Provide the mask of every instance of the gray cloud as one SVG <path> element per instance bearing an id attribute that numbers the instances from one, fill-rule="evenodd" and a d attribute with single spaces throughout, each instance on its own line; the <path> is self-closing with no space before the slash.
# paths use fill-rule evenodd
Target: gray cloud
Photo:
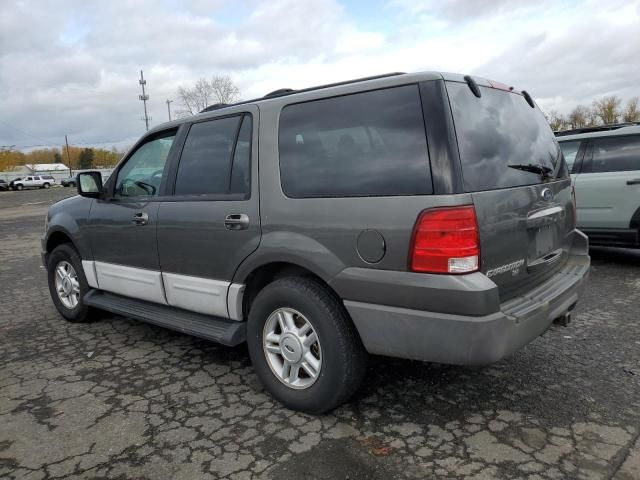
<path id="1" fill-rule="evenodd" d="M 579 10 L 541 0 L 532 7 L 523 0 L 423 2 L 396 0 L 377 13 L 389 21 L 382 31 L 367 30 L 338 0 L 298 1 L 294 0 L 246 1 L 200 0 L 170 1 L 130 0 L 99 2 L 76 0 L 45 1 L 27 0 L 5 3 L 0 11 L 0 145 L 60 144 L 68 133 L 72 142 L 132 142 L 144 131 L 138 81 L 139 70 L 144 68 L 150 98 L 149 107 L 155 125 L 167 119 L 165 99 L 174 98 L 177 86 L 219 73 L 229 73 L 241 87 L 245 98 L 285 86 L 298 87 L 393 70 L 417 70 L 427 68 L 472 72 L 530 90 L 547 107 L 567 109 L 578 101 L 590 102 L 594 96 L 613 93 L 626 97 L 639 94 L 640 15 L 637 1 L 614 0 L 602 6 L 594 2 Z M 619 10 L 628 13 L 614 17 Z"/>

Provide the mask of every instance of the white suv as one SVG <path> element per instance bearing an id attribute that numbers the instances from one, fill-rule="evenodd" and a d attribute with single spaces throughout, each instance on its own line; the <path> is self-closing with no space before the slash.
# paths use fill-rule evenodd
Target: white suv
<path id="1" fill-rule="evenodd" d="M 43 176 L 28 176 L 14 182 L 13 183 L 13 189 L 18 190 L 22 190 L 26 188 L 43 188 L 47 189 L 51 187 L 50 186 L 55 184 L 56 182 L 53 176 L 47 175 Z"/>
<path id="2" fill-rule="evenodd" d="M 557 133 L 559 143 L 570 171 L 575 189 L 577 212 L 577 227 L 589 236 L 590 244 L 640 248 L 640 123 L 628 125 L 613 125 L 589 128 Z"/>

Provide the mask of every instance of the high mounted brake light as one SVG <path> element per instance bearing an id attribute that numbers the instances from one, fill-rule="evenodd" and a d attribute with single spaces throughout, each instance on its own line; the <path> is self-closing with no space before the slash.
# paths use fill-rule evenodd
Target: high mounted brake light
<path id="1" fill-rule="evenodd" d="M 488 80 L 488 82 L 491 86 L 492 88 L 506 91 L 510 92 L 514 90 L 514 86 L 509 86 L 500 82 L 492 81 L 493 80 Z"/>
<path id="2" fill-rule="evenodd" d="M 467 206 L 436 208 L 424 210 L 417 219 L 414 229 L 410 253 L 410 270 L 418 272 L 460 274 L 473 272 L 479 270 L 479 256 L 480 252 L 479 235 L 475 211 L 472 205 Z"/>

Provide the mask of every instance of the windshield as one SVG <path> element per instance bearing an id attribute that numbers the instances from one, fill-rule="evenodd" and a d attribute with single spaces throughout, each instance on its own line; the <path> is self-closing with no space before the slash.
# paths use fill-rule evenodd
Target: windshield
<path id="1" fill-rule="evenodd" d="M 477 98 L 471 91 L 466 83 L 447 82 L 447 88 L 452 109 L 462 166 L 464 183 L 466 191 L 481 191 L 535 184 L 569 176 L 559 145 L 544 116 L 538 108 L 531 108 L 522 95 L 486 87 L 480 87 L 482 98 Z M 541 168 L 521 169 L 508 166 L 524 166 L 533 165 Z M 542 175 L 536 171 L 549 169 L 551 173 L 547 175 Z"/>

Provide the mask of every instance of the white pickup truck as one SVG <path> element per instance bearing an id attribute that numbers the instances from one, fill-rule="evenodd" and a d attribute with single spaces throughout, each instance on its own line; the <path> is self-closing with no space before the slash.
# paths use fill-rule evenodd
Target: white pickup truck
<path id="1" fill-rule="evenodd" d="M 47 189 L 56 184 L 54 177 L 49 175 L 42 175 L 40 176 L 28 176 L 15 180 L 11 182 L 11 188 L 14 190 L 21 190 L 29 188 L 43 188 Z"/>

